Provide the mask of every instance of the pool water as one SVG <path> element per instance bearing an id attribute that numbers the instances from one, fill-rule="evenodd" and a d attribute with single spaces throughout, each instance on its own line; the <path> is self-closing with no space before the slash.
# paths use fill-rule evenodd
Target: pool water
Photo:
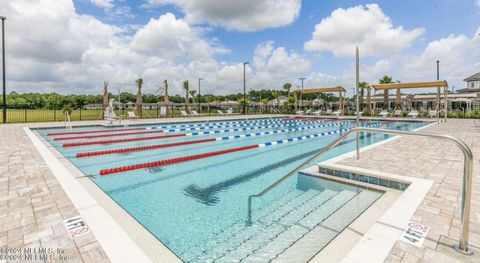
<path id="1" fill-rule="evenodd" d="M 345 120 L 301 120 L 263 119 L 258 120 L 212 121 L 205 123 L 138 125 L 134 127 L 151 131 L 160 129 L 172 131 L 149 134 L 136 134 L 83 139 L 67 137 L 136 132 L 145 130 L 117 131 L 102 126 L 67 129 L 40 129 L 36 131 L 85 174 L 116 202 L 165 245 L 183 260 L 187 262 L 266 262 L 270 261 L 287 262 L 306 262 L 327 244 L 376 200 L 383 194 L 379 192 L 333 182 L 302 174 L 296 174 L 262 197 L 253 199 L 252 221 L 247 220 L 247 198 L 263 190 L 300 164 L 310 156 L 356 124 Z M 162 166 L 154 166 L 100 176 L 100 170 L 216 151 L 260 143 L 260 147 Z M 78 158 L 76 153 L 170 143 L 233 136 L 228 139 L 146 150 L 97 155 Z M 221 131 L 216 133 L 201 135 L 190 135 L 179 137 L 63 147 L 63 143 L 90 142 L 117 139 L 140 138 L 170 134 L 205 132 L 206 131 Z M 387 123 L 380 121 L 367 121 L 359 124 L 365 126 L 402 130 L 413 130 L 426 124 L 416 121 L 402 121 Z M 348 139 L 322 157 L 311 162 L 310 166 L 318 162 L 354 150 L 355 142 L 353 137 Z M 361 134 L 361 146 L 367 145 L 386 139 L 389 135 Z M 92 130 L 111 130 L 112 132 L 57 135 L 47 135 L 53 132 L 74 132 Z M 321 136 L 270 144 L 264 143 L 312 134 L 324 134 Z M 259 134 L 249 137 L 235 136 L 253 133 Z M 66 141 L 53 139 L 67 136 Z M 272 131 L 283 131 L 276 133 L 264 134 Z"/>

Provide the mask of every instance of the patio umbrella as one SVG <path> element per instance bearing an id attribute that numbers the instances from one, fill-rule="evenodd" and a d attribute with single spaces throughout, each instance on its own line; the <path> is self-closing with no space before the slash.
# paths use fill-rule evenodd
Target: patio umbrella
<path id="1" fill-rule="evenodd" d="M 137 116 L 141 116 L 142 114 L 142 94 L 141 90 L 143 83 L 143 79 L 139 79 L 135 81 L 137 82 L 136 83 L 138 88 L 136 98 L 136 114 Z"/>
<path id="2" fill-rule="evenodd" d="M 401 94 L 400 89 L 397 89 L 396 92 L 396 103 L 395 110 L 402 110 L 401 99 Z"/>
<path id="3" fill-rule="evenodd" d="M 367 89 L 366 107 L 366 108 L 370 113 L 372 112 L 371 103 L 371 90 L 370 85 Z"/>
<path id="4" fill-rule="evenodd" d="M 108 83 L 109 82 L 105 81 L 104 82 L 103 97 L 102 106 L 105 110 L 106 106 L 107 108 L 109 103 L 108 94 Z"/>

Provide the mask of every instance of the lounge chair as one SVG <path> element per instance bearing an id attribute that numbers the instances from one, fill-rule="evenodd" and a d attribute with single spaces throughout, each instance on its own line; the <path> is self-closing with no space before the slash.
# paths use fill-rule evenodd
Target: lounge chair
<path id="1" fill-rule="evenodd" d="M 309 110 L 305 111 L 305 115 L 307 115 L 311 114 L 312 110 L 313 109 L 307 109 Z"/>
<path id="2" fill-rule="evenodd" d="M 430 110 L 429 113 L 429 117 L 431 118 L 435 118 L 437 115 L 437 111 L 434 110 Z"/>
<path id="3" fill-rule="evenodd" d="M 328 109 L 330 110 L 326 110 L 325 114 L 328 115 L 332 114 L 332 110 Z"/>
<path id="4" fill-rule="evenodd" d="M 197 111 L 193 110 L 191 112 L 193 117 L 194 116 L 199 117 L 202 116 L 206 116 L 203 114 L 199 114 Z"/>
<path id="5" fill-rule="evenodd" d="M 221 115 L 225 115 L 225 113 L 220 110 L 217 110 L 218 114 Z"/>
<path id="6" fill-rule="evenodd" d="M 312 115 L 319 116 L 320 116 L 322 111 L 321 110 L 317 110 L 317 111 L 312 112 Z"/>
<path id="7" fill-rule="evenodd" d="M 417 118 L 419 114 L 418 111 L 414 110 L 410 111 L 412 112 L 409 112 L 407 116 L 414 118 Z"/>
<path id="8" fill-rule="evenodd" d="M 130 111 L 126 113 L 128 114 L 128 119 L 137 119 L 138 118 L 135 113 L 135 112 Z"/>
<path id="9" fill-rule="evenodd" d="M 234 115 L 239 113 L 234 113 L 232 108 L 228 108 L 230 109 L 226 109 L 228 110 L 226 111 L 228 115 Z"/>
<path id="10" fill-rule="evenodd" d="M 402 111 L 400 110 L 396 110 L 393 112 L 393 116 L 396 117 L 401 117 L 402 115 Z"/>
<path id="11" fill-rule="evenodd" d="M 338 111 L 333 112 L 332 115 L 336 115 L 334 116 L 339 117 L 340 116 L 342 112 L 337 110 Z"/>
<path id="12" fill-rule="evenodd" d="M 181 113 L 182 117 L 190 117 L 191 115 L 186 112 L 187 111 L 182 110 Z"/>
<path id="13" fill-rule="evenodd" d="M 304 115 L 304 111 L 298 111 L 294 113 L 297 115 Z"/>
<path id="14" fill-rule="evenodd" d="M 388 116 L 389 114 L 389 112 L 385 110 L 382 110 L 379 114 L 379 116 L 384 117 L 384 118 Z"/>

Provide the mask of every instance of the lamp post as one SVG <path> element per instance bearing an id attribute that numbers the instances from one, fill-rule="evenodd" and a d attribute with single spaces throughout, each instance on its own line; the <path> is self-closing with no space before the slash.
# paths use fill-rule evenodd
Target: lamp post
<path id="1" fill-rule="evenodd" d="M 248 62 L 244 62 L 243 65 L 243 97 L 243 113 L 245 116 L 246 112 L 246 65 L 250 63 Z"/>
<path id="2" fill-rule="evenodd" d="M 201 87 L 200 83 L 202 79 L 203 81 L 203 78 L 199 78 L 198 81 L 198 97 L 199 95 L 198 102 L 198 109 L 200 112 L 201 108 Z"/>
<path id="3" fill-rule="evenodd" d="M 3 119 L 3 123 L 6 123 L 7 118 L 6 113 L 6 106 L 7 108 L 6 101 L 6 87 L 5 58 L 5 33 L 4 22 L 5 24 L 6 17 L 2 16 L 0 16 L 0 18 L 2 21 L 2 66 L 3 86 L 3 101 L 2 105 Z"/>
<path id="4" fill-rule="evenodd" d="M 298 79 L 301 80 L 301 88 L 302 92 L 303 92 L 304 82 L 305 78 L 306 79 L 305 77 L 302 77 Z M 300 110 L 303 110 L 304 105 L 303 104 L 303 97 L 302 95 L 303 93 L 300 93 L 301 108 L 303 108 Z"/>

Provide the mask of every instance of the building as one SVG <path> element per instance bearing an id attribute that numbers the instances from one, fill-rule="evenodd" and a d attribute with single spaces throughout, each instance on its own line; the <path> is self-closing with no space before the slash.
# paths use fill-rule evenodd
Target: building
<path id="1" fill-rule="evenodd" d="M 479 72 L 463 80 L 466 82 L 467 82 L 467 88 L 458 90 L 457 92 L 461 93 L 472 92 L 480 92 L 480 72 Z"/>

